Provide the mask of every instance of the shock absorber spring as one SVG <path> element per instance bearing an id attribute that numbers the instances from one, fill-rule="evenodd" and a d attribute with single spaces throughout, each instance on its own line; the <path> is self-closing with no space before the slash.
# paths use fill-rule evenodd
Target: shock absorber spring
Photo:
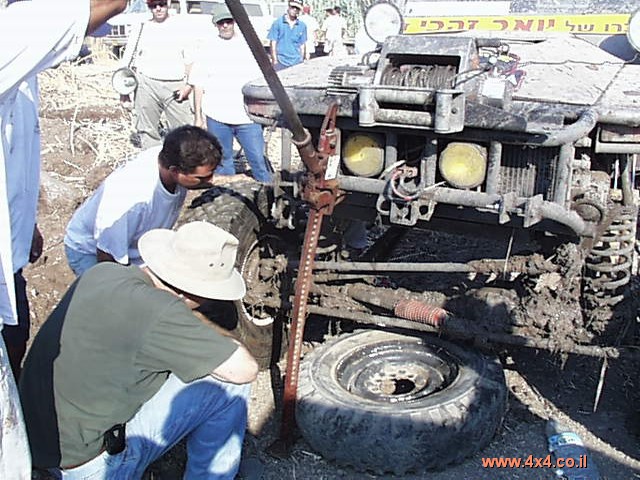
<path id="1" fill-rule="evenodd" d="M 624 287 L 630 282 L 636 236 L 636 226 L 638 210 L 636 206 L 626 206 L 621 208 L 617 216 L 601 237 L 600 241 L 593 247 L 586 259 L 585 265 L 586 269 L 585 292 L 594 306 L 614 306 L 622 300 Z"/>

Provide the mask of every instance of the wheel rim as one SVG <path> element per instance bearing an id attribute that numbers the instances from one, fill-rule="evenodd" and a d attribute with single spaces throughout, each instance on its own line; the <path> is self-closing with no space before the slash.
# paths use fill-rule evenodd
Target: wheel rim
<path id="1" fill-rule="evenodd" d="M 342 359 L 336 370 L 337 381 L 348 392 L 359 397 L 378 402 L 389 403 L 410 402 L 425 398 L 448 387 L 458 375 L 458 362 L 444 349 L 425 345 L 420 343 L 410 343 L 394 341 L 373 344 L 353 351 Z"/>
<path id="2" fill-rule="evenodd" d="M 267 326 L 273 324 L 278 309 L 272 305 L 280 302 L 279 296 L 284 280 L 283 276 L 285 272 L 286 258 L 283 253 L 284 247 L 282 239 L 274 235 L 265 235 L 254 241 L 249 247 L 244 260 L 241 266 L 240 271 L 245 281 L 248 293 L 240 303 L 243 314 L 254 324 L 258 326 Z M 284 255 L 283 262 L 271 262 L 268 266 L 261 260 L 266 259 L 272 260 L 280 255 Z"/>

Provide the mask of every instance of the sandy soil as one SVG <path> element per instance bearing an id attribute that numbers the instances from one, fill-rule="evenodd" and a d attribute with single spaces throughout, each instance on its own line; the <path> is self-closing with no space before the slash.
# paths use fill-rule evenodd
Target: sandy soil
<path id="1" fill-rule="evenodd" d="M 587 358 L 573 357 L 562 359 L 534 351 L 506 352 L 502 353 L 506 368 L 506 377 L 509 389 L 509 411 L 502 429 L 487 449 L 461 464 L 439 472 L 403 477 L 407 479 L 428 478 L 436 480 L 450 480 L 462 478 L 485 479 L 530 479 L 555 478 L 550 469 L 488 470 L 482 467 L 480 458 L 488 456 L 546 456 L 545 420 L 553 416 L 566 421 L 583 437 L 600 469 L 603 478 L 614 479 L 640 478 L 640 428 L 638 410 L 638 361 L 620 360 L 609 362 L 597 411 L 594 411 L 594 400 L 602 366 L 602 361 Z M 74 278 L 66 265 L 62 243 L 65 227 L 75 208 L 128 153 L 135 151 L 128 141 L 131 123 L 131 114 L 120 108 L 108 85 L 113 64 L 102 60 L 93 65 L 77 66 L 71 69 L 78 86 L 77 95 L 53 102 L 50 96 L 63 89 L 55 74 L 42 80 L 47 97 L 43 104 L 41 129 L 43 133 L 43 167 L 39 225 L 46 239 L 45 251 L 41 259 L 26 269 L 34 335 Z M 264 451 L 276 439 L 279 426 L 279 402 L 281 397 L 282 371 L 262 372 L 253 389 L 250 411 L 250 426 L 245 445 L 243 479 L 298 479 L 389 478 L 344 469 L 326 462 L 301 439 L 297 441 L 289 459 L 275 459 Z M 179 446 L 151 468 L 147 478 L 180 479 L 180 469 L 184 459 L 184 450 Z M 88 85 L 103 85 L 103 89 L 92 106 Z M 105 141 L 105 131 L 114 134 Z"/>

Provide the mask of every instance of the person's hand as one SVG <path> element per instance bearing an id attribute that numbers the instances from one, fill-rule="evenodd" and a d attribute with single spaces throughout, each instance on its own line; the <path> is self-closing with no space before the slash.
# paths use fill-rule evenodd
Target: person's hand
<path id="1" fill-rule="evenodd" d="M 133 103 L 131 100 L 130 95 L 120 95 L 120 102 L 123 108 L 127 110 L 131 110 L 133 107 Z"/>
<path id="2" fill-rule="evenodd" d="M 44 241 L 40 231 L 35 224 L 34 228 L 31 245 L 29 257 L 29 262 L 32 263 L 36 262 L 42 255 Z"/>
<path id="3" fill-rule="evenodd" d="M 177 102 L 181 102 L 187 99 L 192 91 L 192 87 L 190 85 L 186 85 L 176 91 L 177 93 L 175 98 Z"/>

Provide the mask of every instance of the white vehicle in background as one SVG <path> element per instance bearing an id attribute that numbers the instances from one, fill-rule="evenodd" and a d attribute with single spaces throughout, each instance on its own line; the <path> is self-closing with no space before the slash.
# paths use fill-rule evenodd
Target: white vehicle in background
<path id="1" fill-rule="evenodd" d="M 108 21 L 111 31 L 103 38 L 103 42 L 114 48 L 114 50 L 123 48 L 127 44 L 127 39 L 132 29 L 132 27 L 151 18 L 151 14 L 147 5 L 146 0 L 131 0 L 124 12 L 113 17 Z"/>
<path id="2" fill-rule="evenodd" d="M 274 19 L 282 17 L 287 11 L 288 7 L 288 2 L 273 2 L 269 4 L 270 12 L 271 15 Z"/>
<path id="3" fill-rule="evenodd" d="M 112 31 L 105 36 L 103 40 L 107 45 L 120 50 L 126 45 L 129 34 L 133 31 L 133 27 L 151 18 L 151 14 L 145 0 L 131 0 L 126 10 L 122 13 L 113 17 L 108 21 Z M 224 3 L 224 0 L 204 1 L 180 0 L 169 0 L 170 15 L 177 15 L 187 22 L 190 31 L 197 35 L 202 35 L 205 30 L 211 26 L 211 15 L 215 4 Z M 270 15 L 267 3 L 262 0 L 241 0 L 257 34 L 266 47 L 268 44 L 267 35 L 274 18 Z"/>

